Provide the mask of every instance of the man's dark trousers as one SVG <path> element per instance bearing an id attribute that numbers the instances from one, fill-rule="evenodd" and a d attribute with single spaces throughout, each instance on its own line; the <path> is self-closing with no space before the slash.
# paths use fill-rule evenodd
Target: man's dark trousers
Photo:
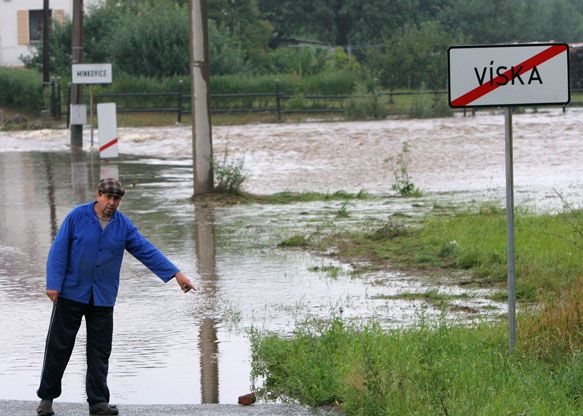
<path id="1" fill-rule="evenodd" d="M 62 378 L 74 347 L 76 335 L 80 327 L 83 315 L 85 316 L 87 335 L 87 345 L 86 349 L 87 359 L 86 389 L 89 406 L 103 402 L 109 403 L 110 394 L 107 385 L 108 364 L 112 343 L 113 321 L 113 307 L 105 307 L 95 306 L 92 300 L 87 304 L 60 298 L 53 308 L 50 326 L 48 332 L 41 381 L 37 394 L 41 399 L 53 399 L 60 396 Z"/>

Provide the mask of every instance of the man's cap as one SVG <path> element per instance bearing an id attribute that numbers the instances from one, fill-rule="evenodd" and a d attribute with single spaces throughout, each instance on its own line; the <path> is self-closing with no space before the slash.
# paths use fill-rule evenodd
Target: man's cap
<path id="1" fill-rule="evenodd" d="M 99 181 L 98 190 L 100 193 L 112 195 L 121 197 L 125 194 L 125 190 L 122 184 L 118 179 L 112 178 L 104 178 Z"/>

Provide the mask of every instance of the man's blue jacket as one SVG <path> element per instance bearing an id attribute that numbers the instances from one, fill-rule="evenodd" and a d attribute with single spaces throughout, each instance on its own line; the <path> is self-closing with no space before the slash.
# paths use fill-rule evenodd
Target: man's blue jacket
<path id="1" fill-rule="evenodd" d="M 46 273 L 46 290 L 57 290 L 63 298 L 88 304 L 92 293 L 95 306 L 113 306 L 118 292 L 120 273 L 124 250 L 129 252 L 166 283 L 180 270 L 171 262 L 152 244 L 140 234 L 136 226 L 121 212 L 115 211 L 106 228 L 102 230 L 93 207 L 95 201 L 76 207 L 68 214 L 59 230 L 48 255 Z"/>

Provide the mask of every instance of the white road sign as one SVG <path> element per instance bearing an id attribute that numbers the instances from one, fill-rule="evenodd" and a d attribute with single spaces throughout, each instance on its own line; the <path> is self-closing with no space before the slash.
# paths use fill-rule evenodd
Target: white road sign
<path id="1" fill-rule="evenodd" d="M 105 63 L 103 64 L 72 64 L 72 84 L 112 84 L 112 67 L 111 63 Z"/>
<path id="2" fill-rule="evenodd" d="M 70 125 L 83 125 L 87 123 L 87 106 L 83 104 L 70 104 Z"/>
<path id="3" fill-rule="evenodd" d="M 97 105 L 99 133 L 99 145 L 100 158 L 116 158 L 119 156 L 118 145 L 117 121 L 116 114 L 116 103 L 101 103 Z"/>
<path id="4" fill-rule="evenodd" d="M 567 44 L 559 43 L 548 43 L 546 44 L 498 45 L 484 46 L 456 46 L 448 48 L 449 90 L 449 105 L 455 108 L 489 106 L 502 106 L 548 104 L 566 104 L 570 101 L 569 78 L 569 49 Z"/>

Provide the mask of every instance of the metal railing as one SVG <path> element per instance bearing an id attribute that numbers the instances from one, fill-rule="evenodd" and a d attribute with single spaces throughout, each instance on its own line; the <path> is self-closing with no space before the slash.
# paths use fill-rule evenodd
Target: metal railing
<path id="1" fill-rule="evenodd" d="M 307 95 L 282 93 L 276 81 L 273 93 L 229 93 L 211 94 L 211 112 L 215 114 L 272 113 L 279 119 L 286 114 L 340 114 L 346 112 L 349 100 L 368 99 L 372 96 L 336 95 Z M 183 115 L 190 114 L 191 95 L 184 92 L 184 83 L 180 81 L 175 92 L 112 93 L 102 93 L 94 94 L 94 102 L 117 102 L 117 113 L 175 113 L 177 122 L 181 124 Z M 374 95 L 374 100 L 382 100 L 384 116 L 408 114 L 410 105 L 403 104 L 404 101 L 413 100 L 415 96 L 424 95 L 442 96 L 447 100 L 447 91 L 443 90 L 436 91 L 386 92 L 381 92 Z M 60 82 L 51 83 L 51 115 L 56 116 L 61 116 L 61 89 Z M 583 106 L 583 101 L 573 101 L 568 105 L 575 106 Z M 571 89 L 572 95 L 576 93 L 583 94 L 583 89 Z M 464 110 L 463 114 L 475 114 L 475 110 Z M 67 118 L 69 115 L 69 101 L 66 107 Z"/>

